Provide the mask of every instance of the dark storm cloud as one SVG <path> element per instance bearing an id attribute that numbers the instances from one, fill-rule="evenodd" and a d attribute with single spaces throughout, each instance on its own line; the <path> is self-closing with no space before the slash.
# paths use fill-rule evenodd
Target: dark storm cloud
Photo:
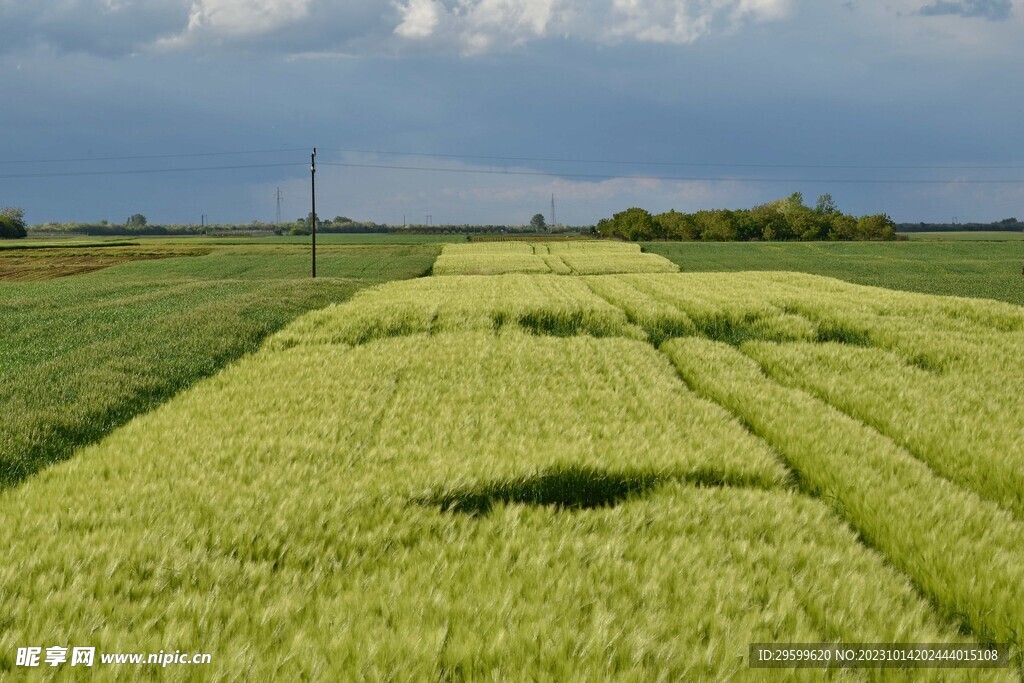
<path id="1" fill-rule="evenodd" d="M 0 52 L 10 52 L 38 46 L 52 47 L 61 52 L 82 52 L 105 56 L 130 54 L 188 24 L 189 5 L 185 2 L 118 3 L 101 0 L 76 0 L 64 3 L 28 2 L 16 0 L 3 4 L 3 18 L 0 22 Z"/>
<path id="2" fill-rule="evenodd" d="M 240 48 L 287 53 L 325 51 L 343 51 L 356 42 L 365 51 L 364 42 L 375 37 L 388 37 L 398 20 L 398 10 L 393 6 L 362 0 L 356 2 L 336 3 L 320 0 L 73 0 L 59 3 L 34 0 L 9 0 L 2 4 L 3 15 L 0 21 L 0 52 L 9 54 L 36 47 L 49 48 L 58 53 L 80 53 L 108 57 L 117 57 L 156 47 L 181 48 L 200 46 L 207 48 L 229 45 Z"/>
<path id="3" fill-rule="evenodd" d="M 446 52 L 472 54 L 504 50 L 556 36 L 613 45 L 628 43 L 691 44 L 710 35 L 728 33 L 747 25 L 788 19 L 793 0 L 504 0 L 347 0 L 343 3 L 326 0 L 65 0 L 59 1 L 3 0 L 0 24 L 0 53 L 10 54 L 40 44 L 60 53 L 86 53 L 105 56 L 129 54 L 148 49 L 228 48 L 286 54 L 340 54 L 370 56 L 400 52 Z"/>
<path id="4" fill-rule="evenodd" d="M 921 8 L 918 13 L 923 16 L 931 16 L 954 15 L 969 18 L 981 18 L 993 21 L 1005 21 L 1012 17 L 1012 0 L 937 0 L 932 3 Z"/>
<path id="5" fill-rule="evenodd" d="M 378 155 L 369 164 L 441 167 L 452 160 L 430 154 L 687 162 L 713 167 L 535 163 L 529 166 L 545 172 L 740 177 L 772 173 L 728 164 L 1017 164 L 1024 91 L 1017 66 L 1024 57 L 1016 16 L 1005 22 L 957 19 L 979 11 L 977 4 L 934 0 L 792 2 L 788 20 L 744 22 L 686 44 L 692 30 L 669 36 L 648 29 L 663 25 L 674 7 L 783 7 L 784 0 L 508 0 L 147 0 L 0 0 L 0 77 L 11 102 L 0 114 L 0 161 L 302 148 L 299 153 L 256 155 L 251 163 L 297 161 L 297 167 L 157 175 L 4 179 L 0 202 L 25 207 L 31 221 L 120 219 L 139 211 L 160 222 L 273 219 L 277 186 L 285 190 L 285 216 L 305 216 L 307 147 L 320 146 L 324 162 L 347 160 L 329 148 L 411 152 L 428 157 Z M 456 222 L 510 222 L 529 219 L 558 195 L 558 214 L 574 222 L 592 221 L 633 204 L 660 210 L 750 206 L 799 189 L 811 198 L 826 190 L 854 214 L 884 211 L 904 220 L 1019 216 L 1024 187 L 713 182 L 683 184 L 546 178 L 325 167 L 323 172 L 324 211 L 379 221 L 402 221 L 405 213 Z M 82 171 L 204 165 L 202 159 L 160 162 L 49 164 L 0 168 L 1 173 Z M 628 34 L 608 36 L 621 25 L 607 20 L 618 6 L 634 12 Z M 780 178 L 837 178 L 838 171 L 778 170 Z M 933 11 L 955 9 L 955 17 L 928 31 L 937 20 L 917 11 L 926 4 Z M 843 178 L 899 178 L 899 172 L 849 170 Z M 536 7 L 587 6 L 589 14 L 544 14 Z M 482 37 L 479 52 L 467 57 L 459 41 Z M 499 22 L 516 6 L 529 21 Z M 411 10 L 422 5 L 438 13 L 436 22 Z M 995 92 L 1000 92 L 1000 107 L 979 106 Z M 454 13 L 455 6 L 480 8 L 474 13 Z M 944 179 L 954 171 L 916 174 Z"/>

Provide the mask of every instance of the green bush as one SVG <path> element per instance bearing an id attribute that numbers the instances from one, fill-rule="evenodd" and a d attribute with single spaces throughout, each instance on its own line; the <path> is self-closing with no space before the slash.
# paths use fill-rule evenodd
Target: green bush
<path id="1" fill-rule="evenodd" d="M 859 218 L 840 212 L 829 194 L 821 195 L 814 209 L 805 205 L 802 194 L 798 192 L 784 198 L 748 209 L 731 210 L 727 209 L 703 210 L 690 214 L 672 210 L 653 216 L 644 209 L 634 207 L 598 222 L 594 230 L 600 235 L 635 241 L 658 240 L 693 241 L 745 241 L 768 240 L 774 241 L 797 240 L 808 241 L 825 240 L 895 240 L 895 224 L 884 213 Z"/>
<path id="2" fill-rule="evenodd" d="M 15 207 L 6 207 L 0 210 L 0 239 L 12 239 L 23 238 L 27 236 L 23 210 Z"/>

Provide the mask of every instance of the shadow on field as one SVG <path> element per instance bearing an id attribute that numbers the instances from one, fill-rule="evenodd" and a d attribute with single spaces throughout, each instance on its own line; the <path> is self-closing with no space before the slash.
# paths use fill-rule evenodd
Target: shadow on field
<path id="1" fill-rule="evenodd" d="M 488 514 L 496 504 L 524 504 L 553 507 L 565 510 L 583 510 L 613 507 L 621 503 L 642 497 L 668 482 L 683 482 L 701 486 L 762 486 L 757 483 L 718 472 L 702 471 L 687 473 L 658 473 L 647 471 L 612 472 L 584 467 L 567 467 L 548 470 L 533 476 L 489 483 L 442 493 L 436 496 L 417 500 L 420 504 L 432 507 L 440 507 L 442 511 L 478 516 Z"/>
<path id="2" fill-rule="evenodd" d="M 492 313 L 492 325 L 496 332 L 506 328 L 516 328 L 538 336 L 568 337 L 585 334 L 596 337 L 617 336 L 623 333 L 619 325 L 598 315 L 589 314 L 582 310 L 555 311 L 539 309 L 511 315 L 503 311 Z"/>

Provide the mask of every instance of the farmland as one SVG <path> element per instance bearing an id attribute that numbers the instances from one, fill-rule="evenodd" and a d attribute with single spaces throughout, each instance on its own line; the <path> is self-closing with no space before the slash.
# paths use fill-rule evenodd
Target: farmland
<path id="1" fill-rule="evenodd" d="M 76 447 L 93 442 L 135 415 L 150 410 L 188 386 L 248 352 L 255 351 L 265 337 L 305 311 L 344 300 L 360 288 L 393 278 L 418 276 L 428 269 L 437 252 L 437 247 L 391 245 L 329 248 L 322 251 L 320 268 L 326 277 L 311 284 L 306 278 L 308 253 L 299 247 L 187 246 L 151 241 L 111 268 L 127 247 L 31 249 L 32 275 L 59 276 L 68 253 L 96 272 L 69 277 L 21 282 L 0 282 L 0 403 L 6 412 L 0 427 L 0 488 L 15 484 L 44 466 L 69 456 Z M 24 258 L 20 249 L 0 253 L 0 264 Z"/>
<path id="2" fill-rule="evenodd" d="M 610 242 L 585 241 L 581 242 L 563 241 L 547 243 L 515 242 L 489 242 L 447 246 L 434 264 L 433 275 L 491 275 L 512 273 L 574 275 L 585 275 L 632 272 L 637 273 L 675 272 L 679 269 L 670 261 L 660 256 L 642 253 L 639 245 Z"/>
<path id="3" fill-rule="evenodd" d="M 205 255 L 208 251 L 201 248 L 169 248 L 143 249 L 136 245 L 96 245 L 100 248 L 90 248 L 85 246 L 69 248 L 27 248 L 0 251 L 0 281 L 21 281 L 44 280 L 86 273 L 133 261 Z"/>
<path id="4" fill-rule="evenodd" d="M 643 245 L 646 250 L 670 259 L 685 272 L 790 271 L 828 276 L 854 283 L 914 292 L 955 296 L 989 298 L 1024 306 L 1024 241 L 974 241 L 949 239 L 944 235 L 942 240 L 877 243 L 685 243 L 655 242 Z"/>
<path id="5" fill-rule="evenodd" d="M 76 277 L 4 285 L 5 335 L 3 391 L 15 419 L 3 427 L 8 490 L 0 500 L 9 563 L 0 575 L 10 626 L 0 638 L 0 669 L 10 669 L 15 645 L 59 638 L 109 649 L 214 651 L 215 677 L 527 677 L 750 678 L 745 647 L 752 641 L 954 642 L 989 639 L 1018 642 L 1024 559 L 1019 373 L 1024 316 L 1015 305 L 888 292 L 809 275 L 777 273 L 655 273 L 633 247 L 608 275 L 569 275 L 546 259 L 555 254 L 571 273 L 601 271 L 617 245 L 494 244 L 446 247 L 431 277 L 382 284 L 428 271 L 437 247 L 389 245 L 327 248 L 316 287 L 297 279 L 308 261 L 290 245 L 263 246 L 206 244 L 192 256 L 169 244 L 165 259 L 130 262 Z M 495 275 L 441 275 L 438 264 L 479 269 L 482 256 Z M 521 274 L 517 254 L 549 265 L 539 274 Z M 109 433 L 65 464 L 26 476 Z M 1006 681 L 1006 670 L 962 677 Z M 246 353 L 226 371 L 186 389 Z"/>
<path id="6" fill-rule="evenodd" d="M 203 676 L 239 680 L 282 678 L 764 680 L 745 662 L 749 642 L 1010 642 L 1015 656 L 1010 670 L 859 670 L 857 680 L 1019 680 L 1024 612 L 1024 463 L 1021 459 L 1024 309 L 1008 303 L 885 290 L 809 274 L 776 272 L 654 272 L 638 250 L 622 257 L 612 274 L 523 273 L 520 257 L 558 257 L 573 272 L 604 269 L 614 245 L 489 244 L 445 246 L 431 277 L 400 280 L 425 272 L 439 250 L 423 246 L 341 247 L 322 268 L 335 275 L 311 289 L 286 276 L 303 258 L 284 244 L 259 253 L 244 245 L 196 256 L 130 263 L 72 278 L 7 285 L 4 303 L 23 339 L 50 339 L 52 346 L 18 343 L 4 358 L 6 391 L 35 426 L 5 438 L 28 444 L 73 396 L 83 431 L 95 421 L 87 409 L 109 395 L 131 407 L 102 430 L 75 432 L 76 455 L 0 494 L 6 563 L 0 570 L 6 613 L 0 635 L 0 670 L 12 669 L 14 648 L 27 643 L 90 643 L 105 651 L 176 649 L 215 653 Z M 114 354 L 133 360 L 127 372 L 78 376 L 71 369 Z M 144 403 L 121 384 L 153 365 L 148 382 L 171 378 Z M 240 329 L 246 332 L 215 357 L 202 352 Z M 178 330 L 189 333 L 151 352 L 139 349 Z M 815 671 L 787 670 L 779 678 L 821 680 Z M 500 271 L 492 275 L 439 274 L 462 269 Z"/>
<path id="7" fill-rule="evenodd" d="M 1024 240 L 1024 232 L 1014 231 L 941 231 L 937 232 L 920 232 L 906 233 L 910 240 L 954 240 L 977 241 L 1011 241 Z"/>

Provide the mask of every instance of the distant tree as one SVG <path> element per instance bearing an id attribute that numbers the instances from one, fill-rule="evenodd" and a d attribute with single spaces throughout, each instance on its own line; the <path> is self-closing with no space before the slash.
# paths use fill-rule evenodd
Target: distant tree
<path id="1" fill-rule="evenodd" d="M 797 192 L 786 197 L 749 209 L 730 210 L 726 209 L 698 211 L 692 214 L 681 213 L 674 210 L 654 216 L 639 208 L 632 208 L 600 221 L 594 229 L 600 235 L 618 237 L 635 241 L 652 239 L 723 241 L 750 240 L 806 240 L 890 240 L 895 238 L 895 225 L 889 217 L 883 214 L 858 218 L 840 212 L 829 194 L 821 195 L 813 209 L 804 204 L 803 195 Z M 1008 219 L 1000 224 L 1009 225 L 1012 219 Z"/>
<path id="2" fill-rule="evenodd" d="M 530 223 L 530 227 L 537 231 L 546 229 L 546 222 L 543 214 L 537 213 L 531 219 Z"/>
<path id="3" fill-rule="evenodd" d="M 691 215 L 672 210 L 653 217 L 657 227 L 658 237 L 671 240 L 692 241 L 700 238 L 699 228 Z"/>
<path id="4" fill-rule="evenodd" d="M 849 215 L 840 213 L 830 217 L 828 235 L 829 239 L 836 240 L 854 240 L 857 236 L 857 227 L 858 223 L 857 219 Z"/>
<path id="5" fill-rule="evenodd" d="M 139 228 L 145 227 L 147 224 L 147 220 L 145 216 L 140 213 L 136 213 L 129 217 L 126 223 L 126 227 Z"/>
<path id="6" fill-rule="evenodd" d="M 24 237 L 26 236 L 15 225 L 9 218 L 0 215 L 0 239 L 14 239 Z"/>
<path id="7" fill-rule="evenodd" d="M 891 240 L 895 238 L 895 225 L 891 218 L 886 214 L 864 215 L 858 220 L 857 227 L 857 239 L 866 240 Z"/>
<path id="8" fill-rule="evenodd" d="M 300 218 L 296 220 L 296 224 L 301 227 L 307 230 L 311 231 L 313 226 L 314 216 L 313 212 L 309 212 L 305 218 Z M 317 215 L 316 217 L 319 226 L 319 218 Z"/>
<path id="9" fill-rule="evenodd" d="M 805 241 L 811 241 L 820 239 L 827 233 L 827 217 L 802 205 L 798 207 L 792 207 L 787 215 L 787 219 L 793 236 Z"/>
<path id="10" fill-rule="evenodd" d="M 762 239 L 771 241 L 776 240 L 785 240 L 792 237 L 792 232 L 787 217 L 780 209 L 777 202 L 755 207 L 750 211 L 752 219 L 761 229 L 761 235 Z"/>
<path id="11" fill-rule="evenodd" d="M 6 218 L 19 225 L 25 226 L 24 211 L 21 207 L 3 207 L 0 211 L 0 216 Z"/>
<path id="12" fill-rule="evenodd" d="M 694 214 L 694 219 L 699 229 L 703 241 L 732 241 L 737 239 L 738 232 L 732 222 L 730 212 L 721 210 L 714 211 L 699 211 Z"/>
<path id="13" fill-rule="evenodd" d="M 633 207 L 614 215 L 609 224 L 605 227 L 610 229 L 608 236 L 614 236 L 636 241 L 652 239 L 658 230 L 652 215 L 647 211 L 641 208 Z"/>
<path id="14" fill-rule="evenodd" d="M 831 215 L 839 213 L 831 194 L 826 193 L 819 196 L 815 210 L 816 213 L 824 215 Z"/>
<path id="15" fill-rule="evenodd" d="M 333 224 L 349 223 L 353 223 L 354 221 L 348 217 L 342 216 L 336 216 L 333 220 Z"/>
<path id="16" fill-rule="evenodd" d="M 784 216 L 786 222 L 775 225 L 776 230 L 771 237 L 765 239 L 782 240 L 800 238 L 812 228 L 806 215 L 812 211 L 804 205 L 802 192 L 795 192 L 788 197 L 771 202 L 768 206 L 772 207 Z"/>
<path id="17" fill-rule="evenodd" d="M 763 234 L 762 226 L 758 223 L 752 211 L 746 209 L 731 211 L 731 217 L 732 223 L 736 230 L 738 240 L 748 241 L 762 238 Z"/>
<path id="18" fill-rule="evenodd" d="M 27 237 L 27 232 L 24 217 L 24 210 L 18 207 L 5 207 L 0 210 L 0 238 L 11 239 L 17 239 Z"/>

